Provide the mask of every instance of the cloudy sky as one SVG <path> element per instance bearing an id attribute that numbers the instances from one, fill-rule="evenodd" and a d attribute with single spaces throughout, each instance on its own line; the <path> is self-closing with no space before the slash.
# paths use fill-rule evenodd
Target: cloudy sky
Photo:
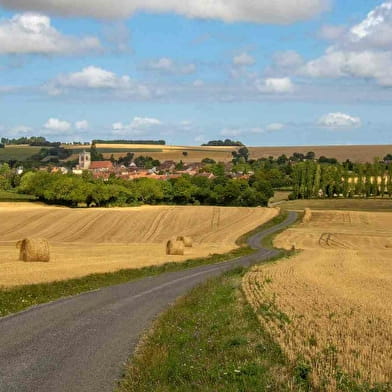
<path id="1" fill-rule="evenodd" d="M 210 139 L 227 138 L 239 139 L 250 145 L 376 144 L 383 143 L 392 144 L 392 1 L 361 0 L 57 0 L 0 0 L 0 136 L 16 137 L 42 134 L 51 140 L 89 140 L 93 138 L 119 138 L 123 139 L 162 138 L 173 144 L 199 144 Z"/>

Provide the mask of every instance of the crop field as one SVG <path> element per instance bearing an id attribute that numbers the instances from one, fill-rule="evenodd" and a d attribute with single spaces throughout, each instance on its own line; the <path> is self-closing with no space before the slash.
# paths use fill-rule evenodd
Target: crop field
<path id="1" fill-rule="evenodd" d="M 293 246 L 304 251 L 294 257 L 271 264 L 253 268 L 243 279 L 244 290 L 261 323 L 270 333 L 293 363 L 300 363 L 302 371 L 308 374 L 315 387 L 325 391 L 354 390 L 355 383 L 368 387 L 392 381 L 392 217 L 390 213 L 380 212 L 313 211 L 311 220 L 307 223 L 302 223 L 280 234 L 275 240 L 275 246 L 289 250 Z"/>
<path id="2" fill-rule="evenodd" d="M 131 144 L 97 144 L 97 150 L 102 153 L 105 159 L 109 159 L 113 155 L 117 159 L 124 156 L 130 152 L 134 153 L 135 157 L 147 155 L 162 162 L 166 160 L 182 161 L 186 163 L 189 162 L 198 162 L 205 158 L 213 159 L 217 161 L 228 162 L 232 161 L 232 152 L 236 150 L 236 147 L 182 146 L 153 145 Z M 89 146 L 75 146 L 65 145 L 64 147 L 68 149 L 72 149 L 74 153 L 69 159 L 77 159 L 78 155 L 77 154 L 78 150 L 89 148 Z"/>
<path id="3" fill-rule="evenodd" d="M 375 157 L 379 157 L 381 159 L 388 154 L 392 152 L 392 145 L 347 145 L 343 146 L 310 146 L 270 147 L 250 147 L 249 149 L 252 159 L 267 158 L 270 156 L 276 158 L 283 154 L 284 154 L 288 157 L 296 152 L 304 154 L 311 151 L 315 153 L 316 157 L 325 156 L 331 158 L 336 158 L 337 160 L 342 162 L 349 159 L 353 162 L 364 163 L 373 161 Z"/>
<path id="4" fill-rule="evenodd" d="M 97 150 L 103 154 L 106 160 L 113 154 L 116 159 L 124 156 L 129 152 L 133 152 L 136 157 L 143 155 L 148 155 L 161 161 L 170 160 L 188 162 L 195 162 L 200 161 L 205 158 L 210 158 L 220 162 L 230 162 L 232 159 L 232 153 L 240 147 L 226 146 L 182 146 L 160 145 L 138 144 L 97 144 Z M 250 157 L 252 159 L 267 158 L 271 156 L 276 158 L 283 154 L 290 156 L 296 152 L 305 154 L 311 150 L 315 153 L 316 157 L 325 156 L 343 161 L 349 159 L 354 162 L 371 162 L 377 157 L 382 158 L 392 152 L 392 145 L 355 145 L 353 146 L 305 146 L 275 147 L 249 147 Z M 39 152 L 41 147 L 33 147 L 21 145 L 17 146 L 9 145 L 4 149 L 0 149 L 0 160 L 7 161 L 13 159 L 20 160 L 24 160 Z M 89 149 L 90 145 L 63 145 L 64 148 L 72 150 L 73 154 L 68 160 L 73 160 L 78 158 L 78 152 L 84 149 Z"/>
<path id="5" fill-rule="evenodd" d="M 97 149 L 102 152 L 107 160 L 113 154 L 116 159 L 123 156 L 128 152 L 134 152 L 136 157 L 140 155 L 148 155 L 161 161 L 170 160 L 189 162 L 201 161 L 204 158 L 209 158 L 223 162 L 230 162 L 232 159 L 232 153 L 240 147 L 224 146 L 174 146 L 125 144 L 121 145 L 105 144 L 98 144 Z M 296 152 L 305 154 L 311 150 L 315 153 L 316 157 L 325 156 L 343 161 L 349 159 L 354 162 L 373 162 L 374 158 L 378 157 L 382 158 L 392 152 L 392 145 L 355 145 L 351 146 L 310 146 L 270 147 L 249 147 L 250 157 L 252 159 L 267 158 L 271 156 L 276 158 L 283 154 L 289 157 Z M 73 146 L 65 145 L 64 147 L 77 151 L 79 149 L 89 148 L 89 146 Z M 77 158 L 77 155 L 73 154 L 72 159 Z"/>
<path id="6" fill-rule="evenodd" d="M 18 146 L 10 145 L 4 148 L 0 148 L 0 161 L 5 161 L 14 160 L 23 161 L 29 158 L 40 151 L 41 147 L 35 147 L 19 145 Z"/>
<path id="7" fill-rule="evenodd" d="M 385 211 L 392 212 L 392 200 L 386 197 L 384 198 L 367 198 L 345 199 L 341 198 L 331 199 L 304 199 L 289 201 L 284 201 L 278 206 L 281 208 L 287 210 L 296 210 L 301 211 L 306 208 L 310 208 L 313 210 L 326 210 L 367 211 Z"/>
<path id="8" fill-rule="evenodd" d="M 72 209 L 25 203 L 0 203 L 0 286 L 11 286 L 79 277 L 92 273 L 109 272 L 127 268 L 137 268 L 207 256 L 211 254 L 225 253 L 237 247 L 235 243 L 237 238 L 271 219 L 278 214 L 278 209 L 254 208 L 244 208 L 149 206 L 132 208 L 94 209 Z M 51 261 L 47 263 L 26 263 L 18 261 L 18 251 L 15 246 L 16 242 L 25 237 L 45 238 L 49 241 L 51 248 Z M 168 256 L 165 252 L 166 241 L 180 235 L 193 237 L 194 246 L 186 249 L 184 256 Z"/>

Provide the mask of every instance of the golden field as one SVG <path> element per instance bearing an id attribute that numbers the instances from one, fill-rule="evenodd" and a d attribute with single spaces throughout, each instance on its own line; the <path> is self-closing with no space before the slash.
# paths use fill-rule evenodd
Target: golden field
<path id="1" fill-rule="evenodd" d="M 78 277 L 92 273 L 109 272 L 125 268 L 137 268 L 145 266 L 161 264 L 172 261 L 182 261 L 192 258 L 203 257 L 216 253 L 224 253 L 235 248 L 237 238 L 269 220 L 278 214 L 278 210 L 262 208 L 236 208 L 172 206 L 147 206 L 131 208 L 91 209 L 73 209 L 25 203 L 0 203 L 0 286 L 10 286 Z M 47 263 L 25 263 L 18 261 L 18 251 L 15 246 L 16 242 L 24 237 L 43 238 L 49 240 L 51 247 L 51 261 Z M 165 249 L 167 240 L 178 235 L 191 236 L 195 245 L 191 248 L 186 248 L 185 256 L 166 256 Z"/>
<path id="2" fill-rule="evenodd" d="M 372 384 L 391 382 L 392 374 L 392 215 L 388 213 L 364 212 L 312 211 L 312 219 L 307 223 L 303 223 L 280 234 L 275 240 L 275 246 L 290 249 L 294 245 L 303 251 L 297 256 L 267 265 L 255 267 L 244 277 L 243 286 L 249 301 L 257 313 L 260 321 L 277 341 L 292 362 L 305 361 L 311 365 L 311 378 L 315 387 L 330 391 L 339 390 L 338 379 L 342 380 L 342 372 L 358 382 Z"/>
<path id="3" fill-rule="evenodd" d="M 200 161 L 205 158 L 209 158 L 223 162 L 230 162 L 232 159 L 232 152 L 240 147 L 224 146 L 181 146 L 159 145 L 131 144 L 98 144 L 96 148 L 105 150 L 110 149 L 116 150 L 113 154 L 115 158 L 125 156 L 128 151 L 134 151 L 136 157 L 140 155 L 147 155 L 152 157 L 161 161 L 170 160 L 188 162 Z M 317 157 L 324 156 L 342 161 L 349 159 L 354 162 L 373 162 L 375 157 L 382 158 L 392 152 L 392 145 L 349 145 L 345 146 L 315 146 L 263 147 L 248 147 L 251 159 L 268 158 L 270 155 L 276 158 L 283 154 L 289 157 L 296 152 L 305 154 L 310 151 L 313 151 Z M 80 146 L 64 145 L 65 148 L 69 148 L 75 150 L 82 150 L 90 146 Z M 112 153 L 110 152 L 104 152 L 104 157 L 108 159 Z M 75 153 L 71 158 L 74 159 L 78 157 Z M 183 152 L 189 153 L 184 157 Z"/>

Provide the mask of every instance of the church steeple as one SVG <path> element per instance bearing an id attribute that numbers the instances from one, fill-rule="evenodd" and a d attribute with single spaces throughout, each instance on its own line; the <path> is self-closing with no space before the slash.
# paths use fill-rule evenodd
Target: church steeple
<path id="1" fill-rule="evenodd" d="M 91 153 L 84 150 L 83 152 L 79 154 L 79 168 L 82 170 L 87 170 L 90 168 L 91 162 Z"/>

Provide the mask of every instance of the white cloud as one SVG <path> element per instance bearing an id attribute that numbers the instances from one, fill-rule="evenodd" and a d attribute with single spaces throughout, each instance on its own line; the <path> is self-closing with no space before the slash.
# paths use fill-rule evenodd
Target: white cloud
<path id="1" fill-rule="evenodd" d="M 339 112 L 334 113 L 330 113 L 323 116 L 319 119 L 318 124 L 319 126 L 334 129 L 340 129 L 357 128 L 362 125 L 361 119 L 358 117 L 354 117 L 350 115 Z"/>
<path id="2" fill-rule="evenodd" d="M 284 124 L 280 123 L 272 123 L 270 124 L 266 127 L 267 132 L 268 131 L 277 131 L 282 130 L 285 126 Z"/>
<path id="3" fill-rule="evenodd" d="M 69 89 L 111 90 L 112 90 L 121 95 L 131 97 L 135 96 L 143 99 L 150 98 L 151 92 L 148 87 L 133 80 L 127 75 L 120 76 L 115 74 L 116 73 L 94 66 L 88 66 L 80 71 L 68 74 L 61 75 L 44 86 L 44 90 L 50 95 L 54 96 L 64 94 Z"/>
<path id="4" fill-rule="evenodd" d="M 267 93 L 285 94 L 294 92 L 295 87 L 293 83 L 290 78 L 287 77 L 283 78 L 268 78 L 264 80 L 256 82 L 256 86 L 260 92 Z"/>
<path id="5" fill-rule="evenodd" d="M 107 89 L 122 88 L 128 86 L 130 83 L 130 76 L 118 76 L 114 73 L 98 67 L 90 66 L 83 69 L 79 72 L 72 73 L 58 77 L 57 81 L 60 86 L 68 87 L 81 88 L 88 88 Z"/>
<path id="6" fill-rule="evenodd" d="M 62 120 L 55 118 L 51 118 L 44 124 L 44 128 L 48 131 L 57 133 L 58 132 L 63 132 L 67 131 L 71 129 L 71 125 L 72 124 L 67 121 Z"/>
<path id="7" fill-rule="evenodd" d="M 318 36 L 323 39 L 330 41 L 334 41 L 338 39 L 343 36 L 343 35 L 346 31 L 346 27 L 345 26 L 331 25 L 323 25 L 320 29 L 318 33 Z"/>
<path id="8" fill-rule="evenodd" d="M 275 64 L 280 68 L 287 68 L 289 69 L 295 67 L 295 68 L 303 64 L 305 62 L 304 61 L 301 55 L 295 51 L 291 50 L 287 51 L 284 51 L 275 53 L 273 57 L 274 61 Z"/>
<path id="9" fill-rule="evenodd" d="M 49 54 L 53 55 L 66 54 L 72 54 L 95 50 L 99 50 L 101 45 L 98 39 L 94 37 L 76 37 L 63 35 L 51 25 L 51 21 L 49 17 L 41 14 L 32 13 L 18 14 L 9 19 L 0 21 L 0 54 Z"/>
<path id="10" fill-rule="evenodd" d="M 349 38 L 354 42 L 365 41 L 368 45 L 381 46 L 389 46 L 392 42 L 392 1 L 389 0 L 372 10 L 362 22 L 356 25 L 351 28 Z"/>
<path id="11" fill-rule="evenodd" d="M 89 124 L 87 120 L 82 120 L 75 122 L 75 128 L 78 130 L 85 130 L 89 128 Z"/>
<path id="12" fill-rule="evenodd" d="M 125 124 L 121 122 L 117 122 L 112 124 L 112 133 L 118 135 L 129 135 L 138 136 L 147 134 L 151 129 L 162 125 L 161 121 L 155 118 L 143 117 L 135 117 L 129 124 Z"/>
<path id="13" fill-rule="evenodd" d="M 256 61 L 255 61 L 254 57 L 247 53 L 248 52 L 244 52 L 234 57 L 233 58 L 233 64 L 237 66 L 249 66 L 254 65 Z"/>
<path id="14" fill-rule="evenodd" d="M 383 3 L 370 12 L 364 20 L 347 31 L 343 34 L 336 37 L 337 42 L 326 50 L 325 54 L 320 57 L 310 61 L 303 66 L 299 68 L 298 72 L 306 76 L 334 78 L 347 77 L 370 79 L 374 79 L 379 85 L 386 86 L 392 86 L 392 75 L 390 71 L 392 67 L 392 0 Z"/>
<path id="15" fill-rule="evenodd" d="M 152 61 L 147 64 L 146 69 L 153 70 L 165 73 L 182 74 L 187 75 L 185 74 L 190 74 L 195 73 L 197 68 L 195 64 L 189 63 L 191 64 L 181 64 L 174 61 L 172 58 L 163 57 Z"/>
<path id="16" fill-rule="evenodd" d="M 126 18 L 138 11 L 161 13 L 173 12 L 191 18 L 218 19 L 228 22 L 242 21 L 246 22 L 286 24 L 310 18 L 329 8 L 330 0 L 257 0 L 196 0 L 117 0 L 114 7 L 111 1 L 99 0 L 33 0 L 0 0 L 0 5 L 9 9 L 32 10 L 54 13 L 65 16 L 88 16 L 102 18 Z"/>
<path id="17" fill-rule="evenodd" d="M 392 75 L 390 71 L 392 67 L 392 52 L 367 50 L 365 51 L 347 51 L 330 49 L 326 54 L 319 58 L 308 62 L 299 72 L 312 77 L 325 77 L 330 78 L 351 77 L 375 79 L 379 85 L 387 86 L 392 86 Z"/>

